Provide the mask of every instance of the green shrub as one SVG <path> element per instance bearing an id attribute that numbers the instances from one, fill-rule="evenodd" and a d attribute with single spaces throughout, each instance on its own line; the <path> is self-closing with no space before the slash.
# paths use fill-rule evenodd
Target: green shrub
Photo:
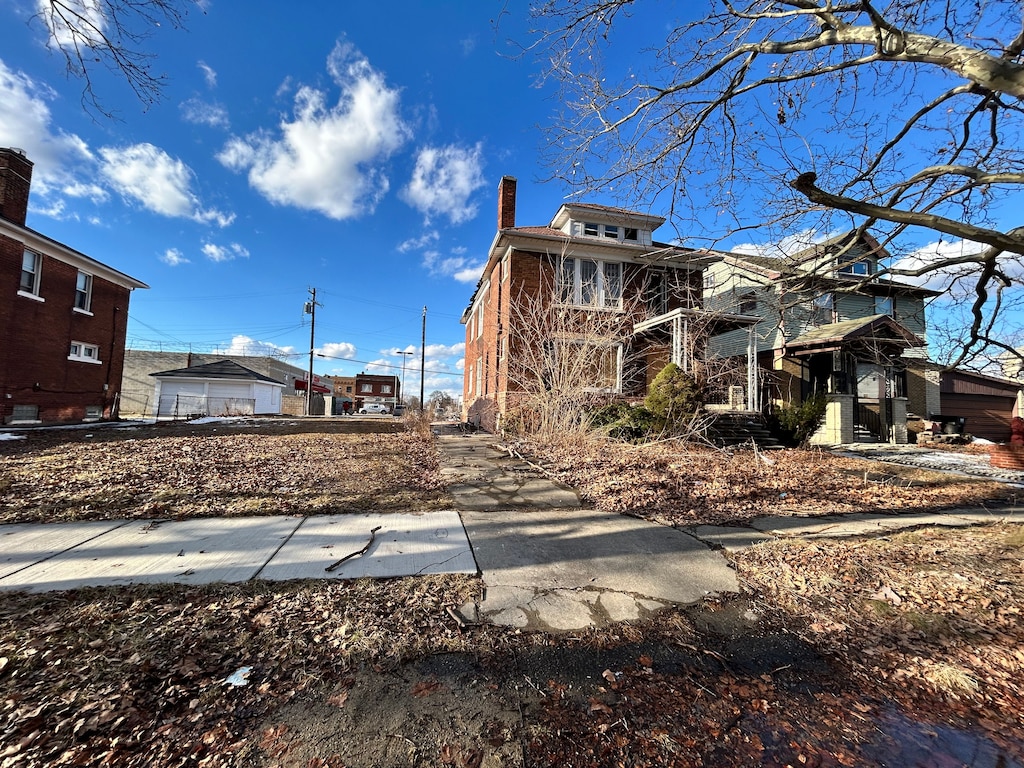
<path id="1" fill-rule="evenodd" d="M 649 388 L 645 403 L 647 410 L 664 421 L 665 426 L 671 429 L 685 422 L 700 410 L 704 403 L 704 392 L 699 382 L 674 363 L 669 363 L 656 377 Z"/>
<path id="2" fill-rule="evenodd" d="M 804 445 L 823 423 L 828 401 L 827 394 L 817 393 L 800 404 L 778 407 L 768 419 L 768 425 L 774 436 L 785 445 L 792 447 Z"/>

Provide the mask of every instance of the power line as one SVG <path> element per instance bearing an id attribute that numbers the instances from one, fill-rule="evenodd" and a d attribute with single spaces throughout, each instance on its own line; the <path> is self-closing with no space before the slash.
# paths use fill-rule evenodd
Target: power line
<path id="1" fill-rule="evenodd" d="M 323 354 L 317 352 L 315 356 L 326 359 L 338 360 L 385 368 L 400 369 L 402 366 L 398 364 L 382 363 L 378 361 L 368 361 Z M 462 378 L 464 373 L 430 370 L 424 370 L 424 373 L 429 373 L 435 375 Z"/>

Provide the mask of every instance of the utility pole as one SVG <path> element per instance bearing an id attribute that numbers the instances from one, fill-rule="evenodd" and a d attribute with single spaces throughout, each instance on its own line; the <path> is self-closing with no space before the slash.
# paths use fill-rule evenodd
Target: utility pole
<path id="1" fill-rule="evenodd" d="M 424 396 L 425 353 L 425 338 L 426 328 L 427 306 L 424 306 L 422 316 L 421 354 L 421 371 L 420 394 L 420 413 L 424 412 L 425 407 Z"/>
<path id="2" fill-rule="evenodd" d="M 305 412 L 307 416 L 311 415 L 311 410 L 313 390 L 313 362 L 315 346 L 314 338 L 315 330 L 315 311 L 318 304 L 316 300 L 316 288 L 310 288 L 311 300 L 306 302 L 304 306 L 304 314 L 308 314 L 311 316 L 310 347 L 307 379 Z"/>

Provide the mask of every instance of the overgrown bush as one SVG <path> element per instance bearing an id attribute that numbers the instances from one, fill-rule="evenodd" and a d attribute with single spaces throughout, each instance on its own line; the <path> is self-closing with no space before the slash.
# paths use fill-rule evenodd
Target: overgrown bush
<path id="1" fill-rule="evenodd" d="M 817 393 L 798 405 L 789 405 L 776 408 L 767 420 L 770 431 L 782 444 L 791 447 L 803 446 L 818 429 L 824 421 L 828 399 L 825 393 Z"/>
<path id="2" fill-rule="evenodd" d="M 642 442 L 661 431 L 662 421 L 644 406 L 631 406 L 625 403 L 614 403 L 595 409 L 590 415 L 592 426 L 604 432 L 611 438 L 618 441 L 635 443 Z"/>
<path id="3" fill-rule="evenodd" d="M 673 431 L 690 422 L 704 404 L 705 396 L 702 385 L 694 377 L 683 371 L 676 363 L 668 363 L 656 377 L 650 387 L 644 403 L 647 410 L 662 420 L 666 429 Z"/>

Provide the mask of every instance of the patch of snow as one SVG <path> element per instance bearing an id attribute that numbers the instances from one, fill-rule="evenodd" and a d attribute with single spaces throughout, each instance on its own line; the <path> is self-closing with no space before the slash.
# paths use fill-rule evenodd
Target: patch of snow
<path id="1" fill-rule="evenodd" d="M 9 440 L 14 440 L 25 439 L 25 435 L 18 435 L 11 433 L 7 432 L 5 433 L 0 433 L 0 441 Z"/>

